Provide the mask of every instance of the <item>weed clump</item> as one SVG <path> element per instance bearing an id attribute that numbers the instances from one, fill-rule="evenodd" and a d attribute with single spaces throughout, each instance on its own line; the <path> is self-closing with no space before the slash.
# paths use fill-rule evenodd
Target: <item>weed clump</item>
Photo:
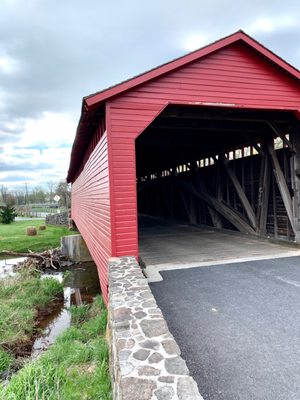
<path id="1" fill-rule="evenodd" d="M 7 371 L 12 367 L 14 361 L 14 357 L 9 353 L 5 351 L 4 350 L 1 346 L 0 348 L 0 376 Z"/>

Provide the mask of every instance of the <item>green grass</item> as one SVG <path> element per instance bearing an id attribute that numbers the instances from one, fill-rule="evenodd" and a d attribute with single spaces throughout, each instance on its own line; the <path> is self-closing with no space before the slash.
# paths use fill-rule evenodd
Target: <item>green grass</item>
<path id="1" fill-rule="evenodd" d="M 6 386 L 0 386 L 0 400 L 112 400 L 111 385 L 108 367 L 108 350 L 104 336 L 106 327 L 107 315 L 102 299 L 98 296 L 92 306 L 81 306 L 77 308 L 72 308 L 72 326 L 61 335 L 53 346 L 34 361 L 30 361 L 16 374 L 12 378 Z"/>
<path id="2" fill-rule="evenodd" d="M 55 279 L 51 278 L 41 279 L 38 271 L 24 270 L 18 273 L 13 277 L 1 280 L 0 287 L 0 373 L 4 372 L 14 362 L 13 351 L 23 344 L 29 343 L 36 328 L 36 318 L 38 313 L 38 309 L 44 309 L 47 304 L 63 293 L 63 289 L 62 284 Z"/>
<path id="3" fill-rule="evenodd" d="M 27 221 L 16 221 L 8 225 L 0 224 L 0 259 L 8 258 L 1 254 L 1 250 L 6 250 L 20 252 L 27 252 L 30 250 L 37 252 L 43 251 L 52 248 L 60 246 L 60 237 L 72 234 L 75 234 L 66 227 L 62 227 L 47 225 L 46 230 L 42 231 L 37 230 L 37 236 L 26 236 L 26 228 L 29 226 L 35 226 L 38 230 L 39 225 L 43 224 L 44 220 L 31 220 Z"/>

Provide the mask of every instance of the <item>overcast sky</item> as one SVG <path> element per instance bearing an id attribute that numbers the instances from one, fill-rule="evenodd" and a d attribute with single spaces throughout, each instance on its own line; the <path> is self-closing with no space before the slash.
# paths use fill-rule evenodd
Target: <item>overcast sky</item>
<path id="1" fill-rule="evenodd" d="M 27 182 L 29 187 L 66 178 L 71 147 L 80 113 L 82 97 L 177 57 L 240 29 L 244 30 L 299 69 L 300 65 L 300 0 L 253 0 L 249 1 L 225 0 L 126 0 L 0 0 L 0 185 L 11 186 L 20 186 Z"/>

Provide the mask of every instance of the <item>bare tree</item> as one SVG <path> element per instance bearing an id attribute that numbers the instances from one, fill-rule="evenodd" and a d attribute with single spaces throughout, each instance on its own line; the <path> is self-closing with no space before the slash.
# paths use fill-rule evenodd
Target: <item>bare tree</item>
<path id="1" fill-rule="evenodd" d="M 59 202 L 60 206 L 64 207 L 68 209 L 70 206 L 71 193 L 70 186 L 66 181 L 60 181 L 57 185 L 55 189 L 55 192 L 60 198 Z"/>
<path id="2" fill-rule="evenodd" d="M 46 187 L 47 185 L 49 196 L 49 200 L 51 204 L 53 201 L 54 192 L 55 184 L 53 181 L 49 181 L 48 183 L 47 181 Z"/>
<path id="3" fill-rule="evenodd" d="M 7 201 L 8 189 L 2 184 L 0 188 L 1 198 L 2 201 L 5 205 Z"/>

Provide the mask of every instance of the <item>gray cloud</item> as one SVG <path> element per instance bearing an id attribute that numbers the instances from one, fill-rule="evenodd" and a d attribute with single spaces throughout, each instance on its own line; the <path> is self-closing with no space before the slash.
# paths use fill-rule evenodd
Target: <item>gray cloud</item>
<path id="1" fill-rule="evenodd" d="M 17 61 L 16 72 L 5 76 L 1 81 L 2 88 L 8 95 L 10 100 L 6 105 L 8 114 L 25 117 L 35 115 L 43 111 L 80 110 L 81 97 L 136 74 L 184 53 L 181 43 L 183 37 L 192 32 L 203 33 L 213 40 L 241 28 L 247 29 L 258 18 L 268 17 L 277 19 L 286 14 L 300 18 L 300 3 L 292 1 L 281 2 L 272 0 L 246 2 L 234 1 L 203 1 L 193 0 L 141 1 L 133 0 L 129 2 L 115 1 L 109 2 L 70 0 L 65 1 L 53 0 L 44 2 L 28 1 L 27 7 L 18 7 L 22 3 L 17 1 L 5 2 L 0 6 L 0 49 L 4 50 Z M 295 53 L 295 49 L 300 48 L 300 32 L 298 27 L 276 27 L 273 33 L 257 33 L 257 37 L 290 61 L 299 65 L 299 60 Z"/>
<path id="2" fill-rule="evenodd" d="M 52 168 L 53 166 L 52 164 L 42 163 L 35 165 L 23 162 L 13 165 L 11 163 L 7 163 L 0 161 L 0 171 L 2 172 L 23 171 L 36 171 L 48 169 Z"/>
<path id="3" fill-rule="evenodd" d="M 0 59 L 7 54 L 14 62 L 11 72 L 0 71 L 0 145 L 16 141 L 22 134 L 22 122 L 27 118 L 37 118 L 46 111 L 71 113 L 77 123 L 80 111 L 82 97 L 116 83 L 186 53 L 183 45 L 184 39 L 192 33 L 202 34 L 211 42 L 241 28 L 249 31 L 258 19 L 269 18 L 273 23 L 272 30 L 253 30 L 254 37 L 294 65 L 300 68 L 300 31 L 298 25 L 282 23 L 286 17 L 300 21 L 300 3 L 292 0 L 254 0 L 250 2 L 217 0 L 213 1 L 203 0 L 150 0 L 134 0 L 128 1 L 114 0 L 110 2 L 95 0 L 52 0 L 44 1 L 28 0 L 25 7 L 20 0 L 0 1 Z"/>
<path id="4" fill-rule="evenodd" d="M 23 181 L 30 182 L 34 180 L 29 176 L 27 175 L 9 175 L 0 180 L 0 184 L 3 183 L 12 183 L 25 182 Z"/>

